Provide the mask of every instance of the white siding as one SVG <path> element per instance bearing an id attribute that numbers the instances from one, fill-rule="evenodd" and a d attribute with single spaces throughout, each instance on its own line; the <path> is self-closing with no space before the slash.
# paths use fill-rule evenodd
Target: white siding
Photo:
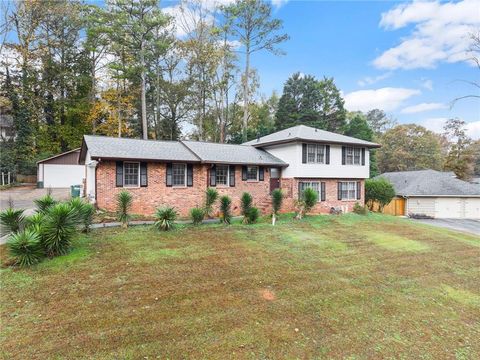
<path id="1" fill-rule="evenodd" d="M 49 164 L 43 164 L 43 178 L 45 188 L 51 187 L 52 188 L 64 188 L 69 187 L 72 185 L 81 185 L 83 179 L 85 175 L 85 167 L 82 165 Z"/>
<path id="2" fill-rule="evenodd" d="M 365 148 L 365 165 L 342 165 L 342 145 L 330 145 L 330 164 L 302 164 L 302 143 L 291 143 L 267 147 L 264 149 L 290 165 L 282 171 L 282 178 L 306 177 L 317 178 L 369 178 L 369 149 Z"/>
<path id="3" fill-rule="evenodd" d="M 435 216 L 435 198 L 429 198 L 418 197 L 414 198 L 407 198 L 407 215 L 412 214 L 422 214 L 433 217 Z"/>
<path id="4" fill-rule="evenodd" d="M 86 173 L 86 191 L 85 191 L 87 199 L 91 202 L 95 202 L 96 192 L 96 186 L 95 182 L 96 180 L 95 175 L 95 171 L 97 162 L 96 161 L 92 161 L 88 150 L 86 153 L 85 161 Z"/>

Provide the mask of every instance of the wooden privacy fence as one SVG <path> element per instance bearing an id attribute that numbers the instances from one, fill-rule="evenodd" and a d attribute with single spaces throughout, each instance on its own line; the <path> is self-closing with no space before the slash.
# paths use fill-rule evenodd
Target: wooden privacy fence
<path id="1" fill-rule="evenodd" d="M 404 216 L 405 214 L 405 199 L 403 198 L 394 198 L 391 202 L 384 207 L 382 213 L 397 216 Z M 373 211 L 379 211 L 379 204 L 375 203 L 373 207 Z"/>

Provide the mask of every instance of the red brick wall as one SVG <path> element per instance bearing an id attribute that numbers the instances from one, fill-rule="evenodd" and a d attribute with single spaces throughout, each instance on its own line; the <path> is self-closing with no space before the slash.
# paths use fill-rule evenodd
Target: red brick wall
<path id="1" fill-rule="evenodd" d="M 364 187 L 365 181 L 356 179 L 315 179 L 281 178 L 281 187 L 284 193 L 285 199 L 282 208 L 282 212 L 291 212 L 295 211 L 295 202 L 298 198 L 298 183 L 302 181 L 317 181 L 326 183 L 325 201 L 319 201 L 311 212 L 320 214 L 323 213 L 329 213 L 331 207 L 338 207 L 343 208 L 345 212 L 351 212 L 356 202 L 364 206 Z M 361 199 L 357 200 L 338 200 L 337 181 L 361 181 Z"/>
<path id="2" fill-rule="evenodd" d="M 182 217 L 189 216 L 190 209 L 196 206 L 203 206 L 205 198 L 205 191 L 207 187 L 208 171 L 210 165 L 195 164 L 193 168 L 193 187 L 169 187 L 165 186 L 166 172 L 166 163 L 148 163 L 148 187 L 128 188 L 116 187 L 115 182 L 116 164 L 112 161 L 98 163 L 96 172 L 97 184 L 96 192 L 97 196 L 97 206 L 101 209 L 116 211 L 116 197 L 119 192 L 125 190 L 129 191 L 133 197 L 131 212 L 135 214 L 150 215 L 154 214 L 156 208 L 165 205 L 174 206 Z M 236 166 L 235 177 L 235 187 L 216 186 L 220 196 L 227 195 L 232 198 L 232 209 L 235 215 L 240 214 L 240 198 L 243 192 L 247 191 L 252 195 L 255 205 L 264 210 L 269 207 L 269 182 L 270 176 L 269 172 L 265 167 L 264 181 L 252 182 L 242 181 L 242 166 Z"/>

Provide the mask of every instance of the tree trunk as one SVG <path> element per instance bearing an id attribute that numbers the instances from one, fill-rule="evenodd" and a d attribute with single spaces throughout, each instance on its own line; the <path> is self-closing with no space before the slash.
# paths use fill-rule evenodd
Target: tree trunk
<path id="1" fill-rule="evenodd" d="M 247 44 L 246 47 L 246 61 L 244 79 L 244 103 L 243 126 L 243 141 L 246 142 L 247 140 L 247 133 L 248 117 L 249 95 L 249 91 L 248 86 L 249 82 L 250 50 L 249 44 Z"/>
<path id="2" fill-rule="evenodd" d="M 141 65 L 141 107 L 142 129 L 143 139 L 148 139 L 147 117 L 146 114 L 146 75 L 145 71 L 144 48 L 144 41 L 142 38 L 141 45 L 140 53 Z"/>

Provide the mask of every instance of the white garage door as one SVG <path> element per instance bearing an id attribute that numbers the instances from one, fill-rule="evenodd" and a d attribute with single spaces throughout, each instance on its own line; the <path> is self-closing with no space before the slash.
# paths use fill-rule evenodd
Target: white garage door
<path id="1" fill-rule="evenodd" d="M 472 219 L 480 219 L 480 198 L 468 198 L 466 199 L 465 210 L 465 218 Z"/>
<path id="2" fill-rule="evenodd" d="M 420 214 L 429 216 L 434 217 L 435 215 L 435 198 L 417 197 L 407 198 L 407 214 Z"/>
<path id="3" fill-rule="evenodd" d="M 435 202 L 435 218 L 465 218 L 465 200 L 461 198 L 437 198 Z"/>
<path id="4" fill-rule="evenodd" d="M 45 188 L 51 187 L 52 188 L 62 188 L 69 187 L 72 185 L 78 185 L 82 184 L 82 181 L 85 176 L 85 166 L 81 165 L 74 165 L 52 164 L 43 164 L 43 178 Z"/>

